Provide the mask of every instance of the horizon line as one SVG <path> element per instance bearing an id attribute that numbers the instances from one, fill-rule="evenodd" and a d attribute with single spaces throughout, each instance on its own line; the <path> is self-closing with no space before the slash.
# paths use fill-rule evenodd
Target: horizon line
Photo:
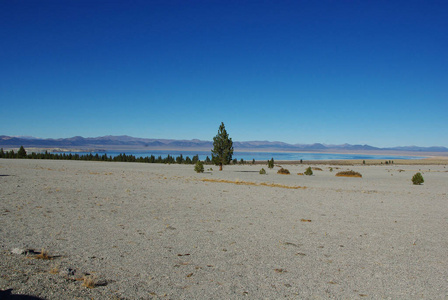
<path id="1" fill-rule="evenodd" d="M 364 143 L 352 144 L 345 142 L 346 143 L 334 144 L 336 143 L 328 144 L 319 142 L 309 143 L 290 143 L 282 141 L 277 140 L 273 141 L 265 140 L 245 140 L 243 141 L 232 141 L 239 143 L 261 142 L 270 143 L 280 143 L 292 146 L 306 146 L 313 145 L 334 146 L 342 146 L 346 145 L 351 146 L 364 146 L 373 147 L 379 149 L 404 148 L 403 147 L 431 148 L 443 148 L 448 149 L 448 146 L 435 145 L 429 146 L 407 145 L 393 146 L 379 147 Z M 175 141 L 193 141 L 208 142 L 212 142 L 212 140 L 202 140 L 198 138 L 186 139 L 163 138 L 159 138 L 137 137 L 124 134 L 120 135 L 110 135 L 95 136 L 85 137 L 80 135 L 76 135 L 71 137 L 48 138 L 44 138 L 24 135 L 0 135 L 2 137 L 43 140 L 59 140 L 76 138 L 91 139 L 95 139 L 107 137 L 124 137 L 138 139 L 154 140 Z"/>

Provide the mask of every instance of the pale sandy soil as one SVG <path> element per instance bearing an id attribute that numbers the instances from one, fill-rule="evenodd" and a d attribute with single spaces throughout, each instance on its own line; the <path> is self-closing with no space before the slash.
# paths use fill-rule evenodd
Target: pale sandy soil
<path id="1" fill-rule="evenodd" d="M 69 161 L 15 160 L 0 160 L 0 299 L 8 293 L 26 295 L 48 299 L 278 299 L 448 299 L 448 169 L 446 165 L 318 165 L 313 176 L 299 176 L 309 165 L 285 165 L 292 175 L 280 175 L 264 166 L 226 166 L 222 172 L 215 170 L 196 175 L 191 165 L 172 165 Z M 17 248 L 39 250 L 43 248 L 56 257 L 51 260 L 34 259 L 35 254 L 15 254 L 10 251 Z M 337 171 L 352 169 L 361 173 L 364 178 L 343 178 L 334 176 Z M 91 289 L 82 286 L 81 278 L 87 274 L 96 277 L 97 286 Z M 423 173 L 425 184 L 413 186 L 410 179 L 418 171 Z M 266 169 L 267 175 L 257 174 L 261 167 Z"/>

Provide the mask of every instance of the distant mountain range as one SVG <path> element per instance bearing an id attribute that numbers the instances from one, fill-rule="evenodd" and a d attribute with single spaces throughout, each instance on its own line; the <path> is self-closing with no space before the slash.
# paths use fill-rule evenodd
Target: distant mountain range
<path id="1" fill-rule="evenodd" d="M 71 138 L 47 139 L 28 137 L 3 136 L 0 136 L 0 147 L 5 148 L 17 148 L 23 145 L 25 148 L 58 149 L 89 151 L 99 151 L 164 150 L 188 150 L 209 151 L 213 146 L 212 141 L 204 141 L 196 139 L 190 140 L 156 139 L 138 138 L 127 136 L 106 136 L 91 138 L 85 138 L 80 136 L 76 136 Z M 282 142 L 256 141 L 249 141 L 239 142 L 235 141 L 234 146 L 235 151 L 297 151 L 324 152 L 335 151 L 342 152 L 359 151 L 363 152 L 368 151 L 387 151 L 414 152 L 448 152 L 448 148 L 444 147 L 428 147 L 408 146 L 400 147 L 380 148 L 367 145 L 353 145 L 349 144 L 335 145 L 328 145 L 319 143 L 311 144 L 290 144 Z"/>

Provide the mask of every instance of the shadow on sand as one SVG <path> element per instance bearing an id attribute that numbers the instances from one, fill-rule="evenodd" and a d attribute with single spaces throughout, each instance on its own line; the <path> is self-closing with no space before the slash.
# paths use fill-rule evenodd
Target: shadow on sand
<path id="1" fill-rule="evenodd" d="M 0 290 L 0 299 L 9 300 L 45 300 L 45 299 L 38 297 L 26 295 L 18 294 L 11 294 L 11 293 L 13 289 L 9 289 L 5 290 Z"/>

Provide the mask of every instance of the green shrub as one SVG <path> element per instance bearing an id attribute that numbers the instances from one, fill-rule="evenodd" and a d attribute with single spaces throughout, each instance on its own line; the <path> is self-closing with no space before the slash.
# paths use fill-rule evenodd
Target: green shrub
<path id="1" fill-rule="evenodd" d="M 262 168 L 259 172 L 259 174 L 266 174 L 266 172 L 264 168 Z"/>
<path id="2" fill-rule="evenodd" d="M 268 168 L 272 169 L 274 166 L 274 160 L 272 157 L 271 160 L 268 160 Z"/>
<path id="3" fill-rule="evenodd" d="M 288 175 L 290 174 L 289 170 L 282 168 L 280 169 L 279 169 L 277 173 L 280 174 Z"/>
<path id="4" fill-rule="evenodd" d="M 412 177 L 412 181 L 414 185 L 419 185 L 423 183 L 424 181 L 424 179 L 421 173 L 419 172 L 417 173 Z"/>
<path id="5" fill-rule="evenodd" d="M 304 174 L 309 176 L 313 175 L 313 172 L 311 167 L 308 167 L 304 173 Z"/>
<path id="6" fill-rule="evenodd" d="M 203 173 L 204 171 L 204 166 L 202 162 L 200 161 L 198 161 L 195 165 L 194 170 L 198 173 Z"/>

